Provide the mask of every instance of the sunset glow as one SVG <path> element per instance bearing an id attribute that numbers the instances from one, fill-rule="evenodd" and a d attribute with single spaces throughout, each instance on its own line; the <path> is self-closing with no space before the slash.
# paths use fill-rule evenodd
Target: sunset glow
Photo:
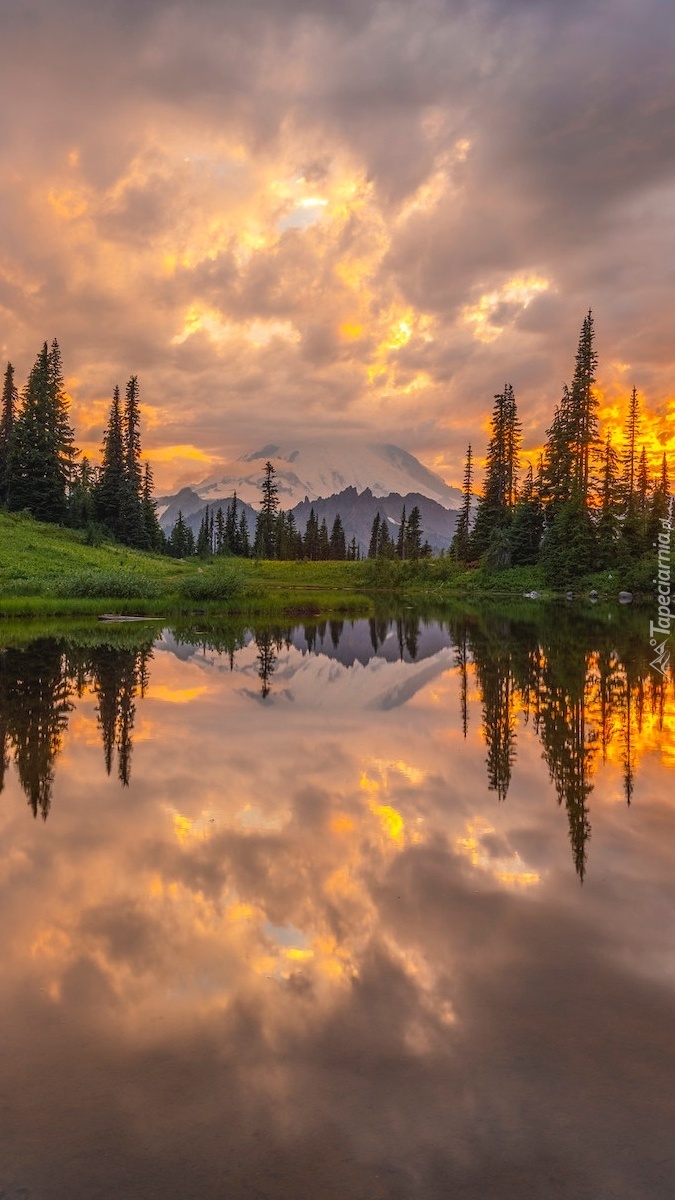
<path id="1" fill-rule="evenodd" d="M 192 461 L 228 461 L 263 439 L 300 436 L 309 406 L 317 436 L 372 434 L 405 447 L 457 485 L 466 444 L 505 378 L 512 380 L 531 446 L 541 445 L 564 379 L 570 379 L 579 321 L 590 305 L 597 319 L 600 385 L 608 399 L 608 425 L 617 427 L 633 382 L 645 398 L 645 440 L 654 471 L 660 449 L 674 450 L 673 351 L 667 320 L 670 206 L 663 176 L 670 125 L 665 101 L 631 98 L 630 112 L 658 114 L 641 133 L 624 121 L 624 88 L 658 88 L 657 55 L 644 10 L 623 9 L 614 42 L 602 38 L 608 92 L 596 97 L 593 72 L 584 69 L 573 22 L 548 8 L 526 38 L 514 13 L 503 18 L 499 59 L 520 62 L 499 93 L 485 69 L 494 33 L 487 11 L 466 22 L 460 13 L 401 12 L 388 23 L 376 7 L 364 10 L 354 57 L 352 17 L 319 13 L 310 28 L 295 10 L 266 15 L 280 52 L 271 58 L 251 16 L 200 4 L 188 11 L 156 6 L 143 17 L 125 8 L 107 10 L 74 48 L 67 31 L 79 26 L 64 0 L 41 13 L 41 35 L 31 47 L 31 68 L 54 107 L 54 126 L 47 131 L 39 105 L 26 104 L 5 150 L 0 268 L 3 314 L 0 349 L 23 383 L 43 339 L 59 338 L 72 387 L 77 443 L 96 458 L 113 386 L 137 372 L 148 425 L 143 439 L 161 490 L 195 479 Z M 22 26 L 9 17 L 3 30 L 10 101 L 22 56 Z M 596 147 L 597 119 L 613 157 L 609 168 Z M 651 69 L 638 78 L 632 68 L 648 43 Z M 114 85 L 121 52 L 125 63 L 125 88 Z M 558 141 L 564 169 L 547 162 Z M 593 16 L 582 45 L 595 37 Z M 59 65 L 69 62 L 67 88 Z"/>

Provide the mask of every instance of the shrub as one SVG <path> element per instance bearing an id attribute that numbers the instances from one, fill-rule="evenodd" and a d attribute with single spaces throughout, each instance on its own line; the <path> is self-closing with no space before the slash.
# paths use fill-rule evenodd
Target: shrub
<path id="1" fill-rule="evenodd" d="M 151 599 L 160 595 L 163 590 L 157 581 L 142 575 L 120 570 L 111 570 L 105 571 L 87 570 L 63 574 L 52 585 L 52 591 L 55 596 L 65 598 L 109 598 L 132 599 Z"/>
<path id="2" fill-rule="evenodd" d="M 230 601 L 242 592 L 243 585 L 241 577 L 235 570 L 227 569 L 219 569 L 210 573 L 186 576 L 180 583 L 180 594 L 184 599 L 202 601 Z"/>

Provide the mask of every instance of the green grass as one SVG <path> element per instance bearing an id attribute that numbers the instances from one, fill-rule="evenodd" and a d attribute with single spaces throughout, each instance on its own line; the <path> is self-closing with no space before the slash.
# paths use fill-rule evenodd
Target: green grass
<path id="1" fill-rule="evenodd" d="M 38 619 L 71 616 L 95 617 L 107 612 L 164 617 L 184 617 L 192 614 L 258 616 L 351 616 L 372 615 L 380 597 L 417 603 L 448 604 L 455 598 L 471 599 L 520 597 L 533 589 L 545 597 L 555 594 L 545 587 L 540 568 L 518 568 L 494 573 L 463 568 L 447 558 L 405 562 L 395 560 L 351 562 L 275 562 L 252 560 L 176 560 L 165 556 L 138 552 L 115 544 L 89 545 L 82 533 L 36 522 L 29 515 L 0 513 L 0 617 Z M 633 581 L 619 582 L 618 572 L 614 581 L 600 575 L 578 583 L 579 593 L 593 588 L 612 597 Z"/>

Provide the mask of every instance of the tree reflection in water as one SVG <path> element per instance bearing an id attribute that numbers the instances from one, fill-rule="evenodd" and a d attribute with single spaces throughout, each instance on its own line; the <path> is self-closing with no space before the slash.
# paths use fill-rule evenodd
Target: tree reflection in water
<path id="1" fill-rule="evenodd" d="M 178 642 L 229 656 L 231 670 L 252 639 L 255 646 L 261 697 L 268 699 L 280 652 L 293 646 L 305 653 L 340 657 L 343 638 L 358 625 L 361 630 L 356 657 L 362 664 L 378 654 L 409 663 L 436 651 L 423 641 L 429 630 L 453 645 L 459 680 L 459 718 L 465 739 L 469 730 L 471 686 L 474 681 L 482 711 L 481 732 L 486 748 L 487 787 L 502 801 L 507 799 L 517 752 L 518 725 L 531 725 L 539 739 L 559 804 L 567 810 L 572 855 L 579 878 L 584 881 L 591 828 L 589 805 L 595 772 L 610 752 L 620 759 L 626 801 L 630 805 L 636 785 L 636 759 L 644 723 L 663 732 L 667 691 L 673 685 L 650 669 L 648 643 L 636 621 L 623 618 L 620 629 L 610 620 L 583 618 L 573 611 L 549 606 L 515 615 L 487 610 L 424 620 L 410 609 L 392 619 L 380 615 L 360 623 L 339 620 L 308 622 L 302 627 L 266 625 L 250 631 L 182 635 Z M 33 813 L 46 819 L 51 806 L 55 760 L 60 752 L 75 699 L 89 690 L 96 696 L 96 716 L 108 775 L 114 768 L 123 787 L 129 785 L 136 704 L 146 693 L 153 641 L 128 639 L 126 643 L 78 646 L 65 639 L 40 638 L 25 648 L 0 651 L 0 792 L 11 757 Z"/>
<path id="2" fill-rule="evenodd" d="M 129 784 L 136 697 L 143 696 L 147 684 L 148 664 L 152 654 L 152 641 L 132 647 L 103 644 L 90 648 L 76 647 L 64 640 L 44 638 L 31 643 L 26 649 L 5 649 L 0 654 L 0 792 L 11 755 L 15 762 L 19 779 L 34 815 L 46 819 L 51 808 L 55 761 L 61 749 L 75 698 L 91 688 L 97 698 L 97 721 L 103 744 L 106 773 L 111 774 L 116 751 L 118 778 L 124 787 Z"/>

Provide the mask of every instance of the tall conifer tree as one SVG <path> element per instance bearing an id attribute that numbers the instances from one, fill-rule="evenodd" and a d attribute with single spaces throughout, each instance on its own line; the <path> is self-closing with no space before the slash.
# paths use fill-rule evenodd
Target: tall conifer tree
<path id="1" fill-rule="evenodd" d="M 17 413 L 18 393 L 14 381 L 14 367 L 8 362 L 4 378 L 0 414 L 0 503 L 4 503 L 7 498 L 7 475 L 10 450 L 15 420 Z"/>
<path id="2" fill-rule="evenodd" d="M 29 509 L 39 520 L 61 522 L 66 520 L 68 491 L 74 468 L 73 432 L 68 423 L 67 399 L 63 390 L 58 343 L 53 343 L 51 352 L 45 342 L 30 373 L 23 395 L 23 406 L 14 423 L 7 466 L 7 503 L 14 510 Z"/>
<path id="3" fill-rule="evenodd" d="M 98 482 L 95 491 L 95 502 L 98 519 L 109 528 L 116 537 L 122 540 L 124 535 L 123 521 L 124 494 L 126 486 L 126 475 L 124 441 L 119 387 L 115 386 L 113 395 L 108 422 L 103 438 L 102 461 Z"/>

